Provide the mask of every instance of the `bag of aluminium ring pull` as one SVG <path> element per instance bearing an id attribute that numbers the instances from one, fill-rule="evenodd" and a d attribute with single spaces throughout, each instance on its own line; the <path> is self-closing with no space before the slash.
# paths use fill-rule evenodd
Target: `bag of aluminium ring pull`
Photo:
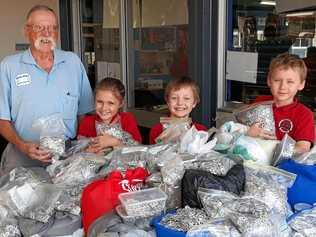
<path id="1" fill-rule="evenodd" d="M 275 134 L 275 123 L 273 113 L 272 102 L 274 101 L 267 101 L 263 102 L 252 104 L 241 109 L 233 113 L 235 117 L 238 122 L 248 126 L 252 126 L 255 123 L 260 123 L 263 129 L 272 133 Z"/>

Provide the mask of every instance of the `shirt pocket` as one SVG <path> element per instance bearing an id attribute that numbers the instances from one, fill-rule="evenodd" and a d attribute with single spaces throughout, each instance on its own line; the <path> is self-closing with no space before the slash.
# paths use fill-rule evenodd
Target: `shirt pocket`
<path id="1" fill-rule="evenodd" d="M 68 94 L 64 96 L 63 101 L 63 118 L 66 119 L 76 119 L 77 115 L 78 107 L 78 96 L 74 95 L 70 95 Z"/>

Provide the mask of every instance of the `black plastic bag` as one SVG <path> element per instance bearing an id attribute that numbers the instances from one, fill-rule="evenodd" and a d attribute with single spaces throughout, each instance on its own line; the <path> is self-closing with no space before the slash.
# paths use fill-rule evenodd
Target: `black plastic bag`
<path id="1" fill-rule="evenodd" d="M 226 176 L 217 176 L 207 171 L 192 169 L 186 170 L 186 171 L 182 180 L 182 206 L 184 207 L 187 205 L 193 208 L 201 208 L 203 207 L 198 197 L 198 190 L 201 186 L 202 188 L 215 189 L 230 192 L 238 195 L 244 190 L 245 178 L 245 174 L 243 166 L 238 164 L 231 168 L 228 172 Z"/>

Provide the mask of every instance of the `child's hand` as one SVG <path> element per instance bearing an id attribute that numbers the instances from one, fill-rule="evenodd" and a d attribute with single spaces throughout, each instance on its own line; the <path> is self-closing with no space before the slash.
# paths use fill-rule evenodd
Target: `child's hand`
<path id="1" fill-rule="evenodd" d="M 91 139 L 91 144 L 87 149 L 86 151 L 88 152 L 99 153 L 106 149 L 106 148 L 119 146 L 123 144 L 122 143 L 119 139 L 107 134 L 104 134 Z"/>
<path id="2" fill-rule="evenodd" d="M 101 149 L 97 147 L 93 147 L 91 144 L 89 147 L 84 150 L 89 153 L 101 154 L 103 150 L 104 150 L 106 149 Z"/>
<path id="3" fill-rule="evenodd" d="M 256 137 L 271 140 L 275 140 L 276 138 L 273 133 L 270 132 L 263 129 L 260 123 L 256 123 L 251 126 L 250 127 L 247 132 L 247 135 L 252 137 Z"/>
<path id="4" fill-rule="evenodd" d="M 92 139 L 92 142 L 100 146 L 101 147 L 106 148 L 110 147 L 114 147 L 118 146 L 122 144 L 121 140 L 115 137 L 105 133 L 105 134 L 98 136 Z"/>
<path id="5" fill-rule="evenodd" d="M 298 153 L 302 153 L 310 151 L 311 146 L 311 142 L 307 141 L 297 141 L 295 145 L 295 152 Z"/>

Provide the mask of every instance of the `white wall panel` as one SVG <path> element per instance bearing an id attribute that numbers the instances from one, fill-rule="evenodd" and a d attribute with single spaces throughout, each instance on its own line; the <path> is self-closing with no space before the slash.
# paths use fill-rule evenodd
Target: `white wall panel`
<path id="1" fill-rule="evenodd" d="M 26 44 L 27 42 L 23 34 L 23 27 L 27 13 L 30 9 L 32 7 L 37 4 L 41 4 L 46 5 L 50 7 L 55 10 L 59 16 L 59 10 L 58 0 L 29 0 L 25 1 L 17 0 L 1 0 L 0 5 L 0 27 L 1 31 L 0 44 L 0 61 L 6 56 L 16 53 L 18 52 L 14 49 L 16 44 Z M 60 45 L 60 43 L 57 44 Z"/>

